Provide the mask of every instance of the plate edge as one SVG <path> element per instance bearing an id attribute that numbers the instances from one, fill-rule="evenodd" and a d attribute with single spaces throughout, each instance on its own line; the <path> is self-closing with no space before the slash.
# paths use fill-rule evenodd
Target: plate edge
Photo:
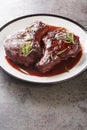
<path id="1" fill-rule="evenodd" d="M 87 33 L 87 29 L 82 25 L 75 21 L 67 17 L 66 17 L 59 15 L 52 14 L 44 13 L 40 13 L 36 14 L 33 14 L 25 15 L 15 18 L 14 19 L 9 21 L 0 27 L 0 32 L 6 27 L 12 23 L 25 18 L 39 16 L 49 16 L 59 18 L 61 18 L 69 21 L 72 22 L 77 25 L 81 28 Z"/>

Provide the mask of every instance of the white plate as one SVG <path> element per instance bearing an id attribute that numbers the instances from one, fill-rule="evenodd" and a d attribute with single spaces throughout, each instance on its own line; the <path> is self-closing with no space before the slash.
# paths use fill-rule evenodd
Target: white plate
<path id="1" fill-rule="evenodd" d="M 13 76 L 22 80 L 33 82 L 42 83 L 50 83 L 63 81 L 72 77 L 73 77 L 81 72 L 85 69 L 86 69 L 87 65 L 87 33 L 83 26 L 75 22 L 74 21 L 64 17 L 54 15 L 44 14 L 36 14 L 34 15 L 30 15 L 21 17 L 13 20 L 9 22 L 3 26 L 1 27 L 0 32 L 0 64 L 1 68 L 2 68 L 8 73 Z M 80 37 L 80 40 L 83 51 L 83 53 L 82 57 L 76 66 L 71 69 L 67 74 L 67 72 L 65 73 L 54 76 L 48 77 L 41 77 L 29 75 L 24 74 L 14 68 L 8 64 L 8 63 L 5 58 L 5 54 L 2 42 L 4 38 L 8 35 L 13 33 L 26 27 L 30 24 L 38 20 L 39 21 L 46 22 L 44 23 L 56 26 L 61 26 L 66 28 L 71 32 L 72 32 Z"/>

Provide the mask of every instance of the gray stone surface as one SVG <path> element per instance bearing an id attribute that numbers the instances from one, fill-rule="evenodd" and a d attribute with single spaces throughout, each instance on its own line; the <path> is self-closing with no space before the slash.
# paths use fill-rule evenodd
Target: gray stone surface
<path id="1" fill-rule="evenodd" d="M 70 80 L 57 84 L 47 84 L 49 85 L 39 84 L 27 83 L 14 78 L 9 76 L 5 72 L 0 69 L 0 130 L 87 130 L 87 70 L 76 77 Z M 0 0 L 0 27 L 10 20 L 20 16 L 35 13 L 50 13 L 64 16 L 72 19 L 78 22 L 84 26 L 87 30 L 87 0 L 47 0 L 10 0 L 8 1 L 4 0 Z"/>

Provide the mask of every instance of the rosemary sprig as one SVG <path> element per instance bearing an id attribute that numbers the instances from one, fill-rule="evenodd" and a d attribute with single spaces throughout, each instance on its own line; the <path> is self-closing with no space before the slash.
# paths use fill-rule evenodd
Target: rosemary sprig
<path id="1" fill-rule="evenodd" d="M 69 69 L 65 66 L 64 68 L 66 72 L 69 72 Z"/>
<path id="2" fill-rule="evenodd" d="M 32 45 L 31 47 L 30 43 L 26 44 L 23 44 L 20 48 L 20 49 L 24 56 L 28 56 L 33 50 Z"/>
<path id="3" fill-rule="evenodd" d="M 66 48 L 62 50 L 57 53 L 57 55 L 60 55 L 64 53 L 67 49 L 68 48 Z"/>
<path id="4" fill-rule="evenodd" d="M 63 32 L 65 33 L 61 32 L 56 34 L 54 38 L 58 40 L 61 39 L 63 39 L 64 42 L 69 43 L 73 43 L 74 44 L 75 43 L 74 34 L 67 31 L 68 32 Z"/>
<path id="5" fill-rule="evenodd" d="M 74 34 L 72 33 L 66 32 L 66 39 L 65 37 L 64 42 L 71 43 L 75 44 L 73 43 L 75 43 Z"/>

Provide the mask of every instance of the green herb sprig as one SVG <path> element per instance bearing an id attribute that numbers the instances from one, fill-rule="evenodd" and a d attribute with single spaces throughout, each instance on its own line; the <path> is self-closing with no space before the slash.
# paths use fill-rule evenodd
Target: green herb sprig
<path id="1" fill-rule="evenodd" d="M 75 44 L 73 43 L 75 43 L 74 34 L 72 33 L 66 32 L 66 39 L 65 37 L 64 42 L 71 43 Z"/>
<path id="2" fill-rule="evenodd" d="M 69 72 L 69 69 L 65 66 L 64 68 L 66 72 Z"/>
<path id="3" fill-rule="evenodd" d="M 71 43 L 75 44 L 75 41 L 74 34 L 67 31 L 68 32 L 64 32 L 63 34 L 63 32 L 56 34 L 54 38 L 58 40 L 60 39 L 64 39 L 62 40 L 67 43 Z"/>
<path id="4" fill-rule="evenodd" d="M 61 33 L 56 34 L 54 38 L 58 40 L 61 39 L 65 39 L 66 37 L 66 33 L 61 32 Z"/>
<path id="5" fill-rule="evenodd" d="M 57 53 L 57 55 L 60 55 L 64 53 L 67 49 L 68 48 L 66 48 L 62 50 Z"/>
<path id="6" fill-rule="evenodd" d="M 31 47 L 30 43 L 26 44 L 23 44 L 20 48 L 20 49 L 24 56 L 28 56 L 33 50 L 32 45 Z"/>

